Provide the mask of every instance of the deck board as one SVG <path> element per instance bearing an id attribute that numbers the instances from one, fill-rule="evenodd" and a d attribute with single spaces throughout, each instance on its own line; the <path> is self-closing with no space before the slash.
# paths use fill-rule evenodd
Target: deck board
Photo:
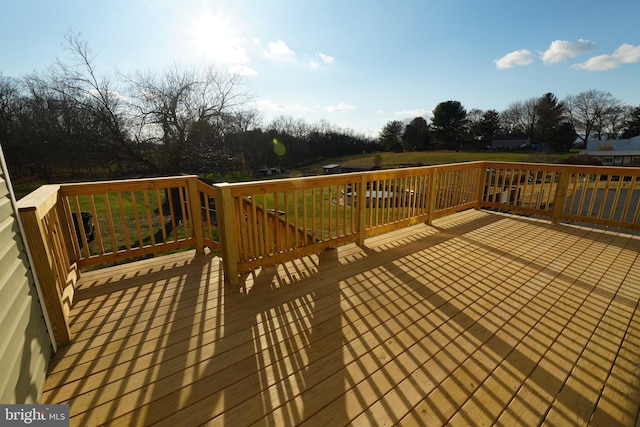
<path id="1" fill-rule="evenodd" d="M 240 289 L 224 286 L 220 260 L 211 254 L 202 255 L 186 252 L 82 274 L 72 315 L 73 344 L 56 353 L 45 387 L 44 403 L 70 403 L 72 425 L 333 425 L 442 425 L 525 425 L 545 423 L 564 425 L 635 425 L 640 403 L 640 384 L 636 370 L 640 362 L 640 239 L 635 236 L 482 211 L 467 211 L 435 220 L 432 226 L 420 225 L 368 239 L 364 248 L 349 245 L 249 275 Z"/>

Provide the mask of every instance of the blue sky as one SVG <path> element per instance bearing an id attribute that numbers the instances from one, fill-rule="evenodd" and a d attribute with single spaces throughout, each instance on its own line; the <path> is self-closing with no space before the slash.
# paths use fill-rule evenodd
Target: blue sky
<path id="1" fill-rule="evenodd" d="M 563 0 L 331 0 L 212 0 L 1 0 L 0 5 L 0 40 L 0 74 L 17 78 L 34 71 L 43 71 L 58 58 L 64 58 L 63 37 L 70 31 L 80 33 L 94 51 L 99 72 L 107 74 L 164 68 L 176 62 L 187 67 L 216 63 L 220 68 L 245 75 L 246 89 L 252 93 L 254 106 L 262 112 L 264 123 L 281 114 L 314 122 L 321 120 L 376 136 L 387 121 L 426 116 L 440 101 L 459 100 L 467 110 L 474 108 L 503 110 L 511 103 L 552 92 L 560 98 L 591 89 L 607 91 L 629 105 L 640 106 L 640 1 L 634 0 L 585 1 Z"/>

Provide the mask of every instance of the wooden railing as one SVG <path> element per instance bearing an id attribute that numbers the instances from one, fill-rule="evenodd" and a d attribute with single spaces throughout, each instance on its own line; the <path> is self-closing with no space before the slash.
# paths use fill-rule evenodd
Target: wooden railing
<path id="1" fill-rule="evenodd" d="M 57 343 L 63 347 L 70 341 L 69 322 L 69 311 L 72 305 L 79 269 L 101 265 L 194 247 L 201 252 L 207 247 L 220 250 L 217 234 L 217 220 L 215 214 L 215 193 L 212 187 L 200 181 L 194 176 L 101 182 L 44 186 L 17 202 L 34 262 L 34 269 L 40 281 Z"/>
<path id="2" fill-rule="evenodd" d="M 178 177 L 71 184 L 61 185 L 60 194 L 68 218 L 74 219 L 76 230 L 71 239 L 80 267 L 109 263 L 192 247 L 202 251 L 205 246 L 218 250 L 215 210 L 215 197 L 213 189 L 193 176 Z M 90 215 L 92 225 L 79 221 L 84 212 Z"/>
<path id="3" fill-rule="evenodd" d="M 480 206 L 501 209 L 547 217 L 555 223 L 567 221 L 595 224 L 631 230 L 640 230 L 640 168 L 522 164 L 487 162 Z"/>
<path id="4" fill-rule="evenodd" d="M 490 208 L 548 218 L 553 222 L 567 221 L 597 224 L 632 230 L 640 230 L 640 169 L 492 162 L 471 162 L 458 164 L 263 182 L 218 185 L 221 204 L 229 208 L 225 214 L 231 221 L 223 221 L 225 230 L 224 264 L 231 279 L 256 267 L 271 265 L 350 242 L 364 243 L 364 238 L 421 222 L 429 222 L 437 217 L 469 208 Z M 277 212 L 280 220 L 291 225 L 291 229 L 304 231 L 306 237 L 279 230 L 267 212 Z"/>
<path id="5" fill-rule="evenodd" d="M 270 265 L 307 254 L 318 252 L 325 248 L 357 240 L 356 211 L 347 199 L 359 183 L 359 176 L 355 174 L 259 182 L 216 185 L 218 193 L 221 238 L 224 250 L 223 261 L 225 269 L 231 278 L 256 267 Z"/>
<path id="6" fill-rule="evenodd" d="M 193 176 L 71 184 L 42 187 L 18 202 L 19 208 L 47 304 L 54 306 L 51 316 L 62 346 L 69 340 L 67 318 L 79 269 L 190 248 L 202 252 L 206 246 L 221 253 L 227 282 L 237 284 L 240 275 L 252 269 L 276 264 L 351 242 L 364 243 L 365 238 L 421 222 L 430 223 L 434 218 L 469 208 L 491 208 L 548 218 L 553 222 L 574 221 L 640 231 L 640 169 L 492 162 L 470 162 L 458 164 L 244 183 L 208 185 Z"/>
<path id="7" fill-rule="evenodd" d="M 78 276 L 76 261 L 76 255 L 72 249 L 71 242 L 70 226 L 62 204 L 58 185 L 44 185 L 17 202 L 28 243 L 32 254 L 34 272 L 38 277 L 56 342 L 62 346 L 67 345 L 71 339 L 68 321 L 69 312 L 73 303 L 75 286 Z"/>
<path id="8" fill-rule="evenodd" d="M 429 222 L 434 218 L 448 213 L 478 206 L 478 182 L 483 170 L 482 162 L 456 165 L 334 175 L 297 179 L 288 179 L 248 183 L 218 184 L 218 199 L 224 208 L 222 221 L 225 268 L 231 278 L 257 267 L 271 265 L 351 242 L 364 243 L 364 238 L 421 222 Z M 291 227 L 278 227 L 279 222 L 288 223 Z"/>

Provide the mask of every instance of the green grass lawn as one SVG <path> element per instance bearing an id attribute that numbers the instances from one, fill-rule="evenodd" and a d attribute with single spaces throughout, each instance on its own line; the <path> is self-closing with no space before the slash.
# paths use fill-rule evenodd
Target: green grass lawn
<path id="1" fill-rule="evenodd" d="M 524 152 L 468 151 L 427 151 L 419 152 L 388 153 L 388 152 L 349 156 L 327 159 L 304 168 L 305 171 L 322 174 L 322 166 L 332 163 L 337 163 L 346 167 L 355 167 L 368 169 L 374 166 L 374 158 L 379 154 L 382 158 L 381 168 L 395 168 L 401 166 L 430 165 L 454 163 L 473 161 L 495 161 L 518 162 L 547 163 L 557 163 L 577 153 L 546 153 Z M 14 183 L 13 186 L 18 200 L 45 183 L 44 182 L 31 181 L 23 183 Z M 211 178 L 217 181 L 234 182 L 255 180 L 248 174 L 241 173 L 233 176 L 225 176 L 223 180 L 214 174 L 203 175 L 204 177 Z"/>
<path id="2" fill-rule="evenodd" d="M 342 166 L 349 167 L 356 167 L 369 168 L 374 165 L 375 156 L 379 154 L 382 158 L 381 168 L 393 168 L 401 166 L 433 165 L 465 162 L 474 161 L 493 161 L 516 162 L 547 163 L 558 163 L 577 153 L 548 153 L 526 152 L 478 151 L 444 151 L 407 152 L 397 153 L 378 153 L 361 155 L 343 158 L 339 161 L 330 160 L 322 164 L 333 163 L 338 163 Z"/>
<path id="3" fill-rule="evenodd" d="M 342 231 L 350 231 L 353 225 L 352 215 L 354 214 L 352 207 L 345 202 L 344 195 L 347 191 L 347 185 L 327 186 L 315 189 L 287 191 L 287 200 L 285 201 L 283 193 L 279 193 L 276 200 L 273 193 L 256 194 L 253 198 L 258 206 L 266 205 L 267 209 L 278 211 L 288 210 L 290 216 L 286 219 L 293 224 L 297 223 L 298 227 L 302 228 L 306 225 L 307 229 L 312 229 L 317 232 L 330 234 Z"/>
<path id="4" fill-rule="evenodd" d="M 167 194 L 162 190 L 140 190 L 89 197 L 79 196 L 71 202 L 71 210 L 88 211 L 92 213 L 96 231 L 100 230 L 100 237 L 89 243 L 87 248 L 93 256 L 103 251 L 108 252 L 164 241 L 172 241 L 183 238 L 190 232 L 170 214 Z M 355 228 L 354 221 L 356 213 L 345 197 L 349 189 L 348 183 L 306 191 L 287 191 L 287 195 L 268 193 L 252 195 L 258 206 L 264 205 L 275 213 L 286 210 L 288 215 L 278 215 L 303 230 L 311 231 L 322 238 L 351 234 Z M 314 172 L 321 174 L 323 164 L 338 163 L 343 166 L 370 169 L 374 164 L 374 160 L 378 155 L 383 169 L 412 166 L 484 161 L 526 162 L 539 163 L 557 163 L 569 157 L 570 153 L 552 154 L 517 152 L 480 152 L 433 151 L 427 152 L 392 153 L 377 153 L 332 159 L 313 165 Z M 38 183 L 33 181 L 15 187 L 18 198 L 37 188 Z M 369 220 L 374 227 L 385 221 L 376 215 Z M 395 218 L 399 210 L 390 206 L 385 215 Z M 250 181 L 252 176 L 237 176 L 237 181 Z M 165 224 L 166 236 L 163 235 L 162 224 Z M 371 211 L 367 206 L 365 216 Z"/>
<path id="5" fill-rule="evenodd" d="M 16 200 L 19 200 L 33 191 L 46 184 L 46 182 L 42 181 L 38 181 L 34 180 L 34 181 L 23 182 L 19 183 L 11 183 L 15 194 Z"/>

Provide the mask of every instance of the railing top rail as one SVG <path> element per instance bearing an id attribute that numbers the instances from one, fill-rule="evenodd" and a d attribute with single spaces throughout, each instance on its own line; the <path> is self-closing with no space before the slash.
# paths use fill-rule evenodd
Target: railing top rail
<path id="1" fill-rule="evenodd" d="M 557 171 L 567 168 L 574 172 L 591 172 L 601 174 L 621 175 L 630 176 L 640 176 L 640 167 L 622 166 L 608 166 L 586 165 L 560 164 L 533 163 L 521 162 L 511 162 L 485 161 L 486 168 L 499 167 L 506 169 L 519 169 L 523 167 L 530 167 L 533 169 Z"/>
<path id="2" fill-rule="evenodd" d="M 220 187 L 229 188 L 235 196 L 243 196 L 252 195 L 258 192 L 267 191 L 280 191 L 284 189 L 299 189 L 353 182 L 354 180 L 358 180 L 365 173 L 361 172 L 356 173 L 334 174 L 328 175 L 279 179 L 275 180 L 254 181 L 231 183 L 216 183 L 215 186 Z"/>
<path id="3" fill-rule="evenodd" d="M 69 196 L 100 192 L 122 191 L 145 190 L 175 186 L 185 185 L 189 179 L 196 179 L 197 175 L 185 175 L 176 177 L 166 177 L 135 179 L 74 183 L 64 184 L 60 185 L 60 190 L 64 196 Z"/>
<path id="4" fill-rule="evenodd" d="M 574 171 L 578 170 L 592 171 L 599 174 L 621 175 L 630 176 L 640 176 L 640 167 L 620 166 L 597 166 L 575 165 L 565 165 L 570 167 L 568 168 Z"/>
<path id="5" fill-rule="evenodd" d="M 213 187 L 208 183 L 198 178 L 196 181 L 196 186 L 199 191 L 213 191 Z"/>
<path id="6" fill-rule="evenodd" d="M 276 191 L 284 189 L 298 189 L 348 183 L 368 178 L 381 179 L 400 178 L 414 175 L 421 172 L 427 172 L 433 169 L 456 169 L 460 170 L 469 169 L 473 169 L 483 165 L 482 161 L 453 164 L 448 164 L 402 168 L 387 170 L 366 171 L 292 178 L 286 178 L 274 180 L 255 181 L 232 183 L 222 183 L 214 184 L 217 186 L 230 188 L 235 196 L 242 196 L 254 194 L 261 191 Z M 301 186 L 301 182 L 306 183 Z"/>
<path id="7" fill-rule="evenodd" d="M 233 188 L 234 187 L 239 187 L 247 185 L 251 185 L 255 186 L 276 184 L 281 183 L 292 183 L 301 180 L 318 181 L 318 182 L 326 180 L 337 179 L 341 179 L 352 176 L 358 176 L 368 172 L 364 171 L 358 172 L 334 174 L 319 175 L 296 177 L 260 180 L 237 182 L 228 183 L 228 182 L 214 184 L 216 185 L 222 185 Z"/>
<path id="8" fill-rule="evenodd" d="M 38 219 L 41 219 L 56 205 L 59 191 L 61 186 L 54 184 L 52 185 L 43 185 L 18 201 L 17 201 L 18 210 L 35 210 Z"/>
<path id="9" fill-rule="evenodd" d="M 485 161 L 484 164 L 488 167 L 496 166 L 508 168 L 513 169 L 524 167 L 528 167 L 542 169 L 546 169 L 559 170 L 563 168 L 572 165 L 564 164 L 535 163 L 533 162 L 515 162 L 493 161 Z"/>

